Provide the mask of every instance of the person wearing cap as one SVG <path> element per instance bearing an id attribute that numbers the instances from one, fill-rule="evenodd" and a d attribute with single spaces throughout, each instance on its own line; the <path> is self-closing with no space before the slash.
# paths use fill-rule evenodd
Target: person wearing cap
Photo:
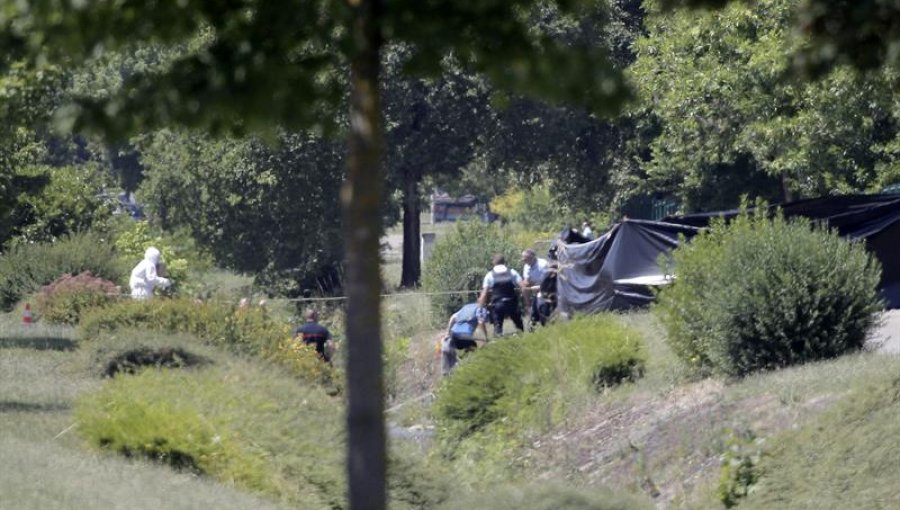
<path id="1" fill-rule="evenodd" d="M 131 272 L 129 281 L 129 285 L 131 290 L 131 297 L 135 299 L 150 299 L 156 286 L 167 288 L 172 284 L 170 280 L 158 274 L 157 269 L 160 259 L 160 251 L 154 247 L 148 247 L 145 253 L 143 260 L 136 265 Z"/>
<path id="2" fill-rule="evenodd" d="M 294 329 L 293 336 L 301 340 L 307 345 L 315 345 L 316 351 L 323 360 L 330 364 L 333 352 L 333 347 L 332 336 L 329 330 L 318 322 L 318 313 L 315 309 L 310 309 L 305 312 L 304 316 L 305 322 Z"/>
<path id="3" fill-rule="evenodd" d="M 589 220 L 585 220 L 582 225 L 582 230 L 581 235 L 589 241 L 594 239 L 594 234 L 592 228 L 592 224 Z"/>

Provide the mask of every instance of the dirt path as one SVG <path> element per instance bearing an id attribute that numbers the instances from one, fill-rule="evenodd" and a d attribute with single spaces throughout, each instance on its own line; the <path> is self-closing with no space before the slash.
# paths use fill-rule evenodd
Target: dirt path
<path id="1" fill-rule="evenodd" d="M 882 323 L 874 333 L 870 337 L 869 344 L 879 352 L 895 355 L 900 355 L 900 310 L 888 310 L 882 316 Z"/>

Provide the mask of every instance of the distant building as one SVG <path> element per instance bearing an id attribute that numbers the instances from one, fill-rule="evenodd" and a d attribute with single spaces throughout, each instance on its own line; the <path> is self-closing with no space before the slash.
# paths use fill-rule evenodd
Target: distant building
<path id="1" fill-rule="evenodd" d="M 477 198 L 471 195 L 467 195 L 460 197 L 451 197 L 445 193 L 436 193 L 431 195 L 431 223 L 455 221 L 461 218 L 479 215 L 483 212 L 484 207 L 478 202 Z"/>

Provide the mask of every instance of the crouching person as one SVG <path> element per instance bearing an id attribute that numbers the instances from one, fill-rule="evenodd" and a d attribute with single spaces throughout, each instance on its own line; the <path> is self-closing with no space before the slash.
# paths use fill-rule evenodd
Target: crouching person
<path id="1" fill-rule="evenodd" d="M 296 327 L 293 332 L 293 336 L 307 345 L 314 345 L 317 353 L 321 359 L 327 363 L 331 363 L 334 352 L 334 345 L 330 331 L 318 322 L 318 313 L 315 309 L 310 309 L 305 312 L 304 317 L 305 322 L 301 325 Z"/>
<path id="2" fill-rule="evenodd" d="M 476 332 L 479 328 L 484 334 L 484 343 L 488 341 L 487 323 L 489 318 L 488 310 L 477 303 L 471 303 L 465 305 L 450 317 L 446 334 L 441 344 L 442 374 L 446 376 L 451 372 L 458 362 L 458 350 L 471 351 L 477 347 Z"/>

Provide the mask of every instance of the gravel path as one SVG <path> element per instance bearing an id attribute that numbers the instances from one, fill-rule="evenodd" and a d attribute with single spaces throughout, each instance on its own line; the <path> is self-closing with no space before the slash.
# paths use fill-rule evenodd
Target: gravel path
<path id="1" fill-rule="evenodd" d="M 900 355 L 900 310 L 887 310 L 882 317 L 882 323 L 872 335 L 868 343 L 873 346 L 879 352 L 896 355 Z"/>

